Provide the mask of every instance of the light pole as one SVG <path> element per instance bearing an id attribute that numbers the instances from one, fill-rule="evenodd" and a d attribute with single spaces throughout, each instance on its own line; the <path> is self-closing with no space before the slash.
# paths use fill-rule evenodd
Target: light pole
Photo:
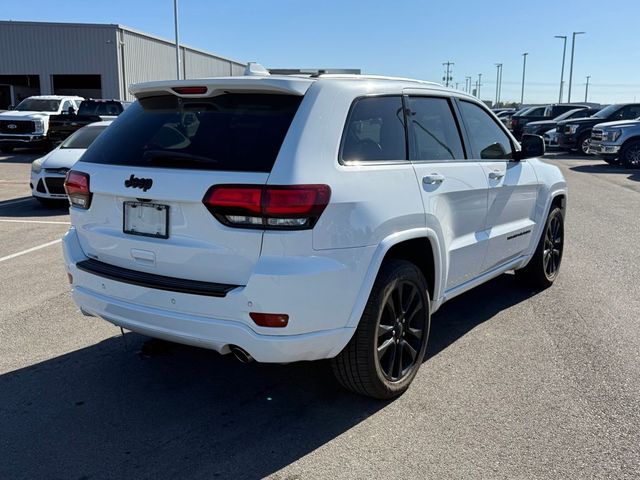
<path id="1" fill-rule="evenodd" d="M 525 81 L 526 65 L 526 61 L 528 54 L 528 52 L 522 53 L 523 57 L 523 67 L 522 82 L 521 97 L 521 101 L 520 105 L 521 107 L 524 102 L 524 91 Z"/>
<path id="2" fill-rule="evenodd" d="M 472 77 L 470 76 L 465 76 L 465 90 L 467 93 L 471 93 L 471 81 Z"/>
<path id="3" fill-rule="evenodd" d="M 503 67 L 502 63 L 500 64 L 499 83 L 498 98 L 498 102 L 502 101 L 501 100 L 502 83 Z"/>
<path id="4" fill-rule="evenodd" d="M 480 95 L 481 83 L 482 74 L 480 72 L 478 75 L 478 83 L 477 94 L 477 98 L 480 99 Z"/>
<path id="5" fill-rule="evenodd" d="M 567 36 L 555 36 L 555 38 L 563 39 L 564 41 L 563 52 L 562 62 L 561 77 L 560 81 L 559 98 L 559 103 L 562 103 L 563 93 L 563 88 L 564 82 L 563 78 L 565 65 L 566 49 L 567 40 Z"/>
<path id="6" fill-rule="evenodd" d="M 591 77 L 592 76 L 588 75 L 586 77 L 585 94 L 585 104 L 588 100 L 588 97 L 589 81 Z"/>
<path id="7" fill-rule="evenodd" d="M 573 68 L 574 59 L 575 39 L 576 35 L 584 34 L 587 32 L 573 32 L 572 37 L 571 62 L 570 60 L 570 71 L 568 91 L 568 103 L 572 102 L 571 101 L 572 80 Z"/>
<path id="8" fill-rule="evenodd" d="M 181 64 L 179 42 L 178 16 L 178 0 L 174 0 L 174 17 L 175 37 L 176 59 L 177 79 L 179 80 L 181 77 Z"/>
<path id="9" fill-rule="evenodd" d="M 496 63 L 495 65 L 497 69 L 496 80 L 496 89 L 495 100 L 496 108 L 498 108 L 499 104 L 499 95 L 500 79 L 501 73 L 502 63 Z"/>

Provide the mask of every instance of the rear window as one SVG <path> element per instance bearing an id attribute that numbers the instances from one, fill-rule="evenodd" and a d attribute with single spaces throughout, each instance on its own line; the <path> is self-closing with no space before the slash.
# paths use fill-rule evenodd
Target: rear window
<path id="1" fill-rule="evenodd" d="M 79 107 L 78 115 L 106 115 L 117 116 L 123 111 L 123 107 L 119 102 L 111 101 L 98 102 L 92 101 L 82 101 Z"/>
<path id="2" fill-rule="evenodd" d="M 66 139 L 60 146 L 61 149 L 87 149 L 94 141 L 106 128 L 106 126 L 92 126 L 88 127 L 85 127 L 79 130 Z"/>
<path id="3" fill-rule="evenodd" d="M 221 95 L 211 98 L 181 98 L 170 94 L 142 99 L 126 109 L 103 135 L 98 138 L 83 157 L 82 162 L 146 167 L 179 168 L 206 170 L 270 172 L 302 98 L 297 95 L 235 93 Z"/>

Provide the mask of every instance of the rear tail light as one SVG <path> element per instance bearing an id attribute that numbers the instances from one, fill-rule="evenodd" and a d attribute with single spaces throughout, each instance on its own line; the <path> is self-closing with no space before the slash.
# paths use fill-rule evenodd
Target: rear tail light
<path id="1" fill-rule="evenodd" d="M 266 186 L 252 185 L 218 185 L 210 188 L 203 198 L 203 203 L 216 218 L 224 224 L 230 226 L 248 228 L 296 230 L 313 228 L 317 221 L 329 202 L 331 191 L 329 186 L 324 185 Z"/>
<path id="2" fill-rule="evenodd" d="M 90 189 L 90 178 L 89 174 L 82 172 L 71 170 L 67 173 L 64 184 L 64 187 L 69 199 L 70 204 L 81 209 L 87 209 L 90 207 L 92 196 Z"/>

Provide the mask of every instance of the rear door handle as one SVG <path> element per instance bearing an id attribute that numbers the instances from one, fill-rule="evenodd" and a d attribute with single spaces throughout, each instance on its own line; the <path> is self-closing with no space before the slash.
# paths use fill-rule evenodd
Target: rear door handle
<path id="1" fill-rule="evenodd" d="M 436 173 L 432 173 L 432 174 L 424 176 L 423 179 L 423 183 L 426 184 L 431 185 L 436 184 L 440 184 L 444 182 L 445 178 L 444 176 Z"/>
<path id="2" fill-rule="evenodd" d="M 489 178 L 494 180 L 498 180 L 504 177 L 506 175 L 502 172 L 497 170 L 489 173 Z"/>

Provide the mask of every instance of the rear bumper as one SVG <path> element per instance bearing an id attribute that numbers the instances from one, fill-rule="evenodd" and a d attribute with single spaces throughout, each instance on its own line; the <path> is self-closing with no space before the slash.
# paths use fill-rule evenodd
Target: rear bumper
<path id="1" fill-rule="evenodd" d="M 347 327 L 362 281 L 360 269 L 325 257 L 310 257 L 300 260 L 301 265 L 289 261 L 286 270 L 273 256 L 258 264 L 247 285 L 233 288 L 223 298 L 156 289 L 115 280 L 80 269 L 76 265 L 87 258 L 82 251 L 75 228 L 71 228 L 62 241 L 67 270 L 73 276 L 73 299 L 85 313 L 102 318 L 116 325 L 150 336 L 211 349 L 223 354 L 228 353 L 233 345 L 240 346 L 259 362 L 284 363 L 305 360 L 315 360 L 334 357 L 343 349 L 354 333 L 354 327 Z M 289 325 L 284 328 L 258 327 L 249 316 L 251 311 L 267 313 L 285 313 L 289 315 Z M 358 250 L 364 255 L 372 254 L 374 250 L 362 249 L 348 249 L 350 257 Z"/>

